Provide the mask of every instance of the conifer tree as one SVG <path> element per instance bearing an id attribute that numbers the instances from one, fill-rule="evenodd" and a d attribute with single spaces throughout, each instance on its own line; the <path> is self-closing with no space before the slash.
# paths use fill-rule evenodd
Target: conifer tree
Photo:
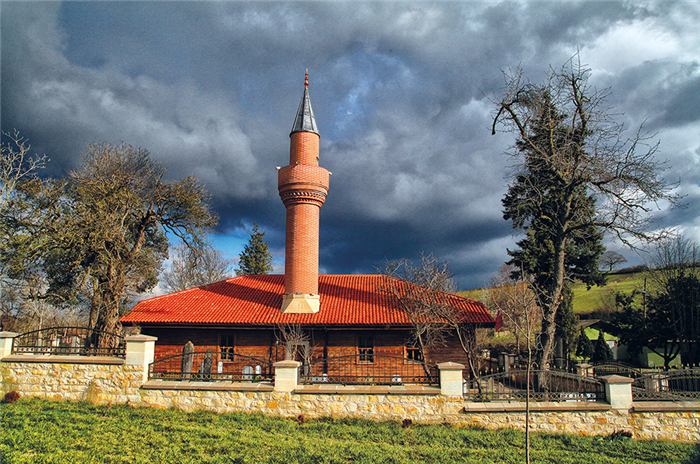
<path id="1" fill-rule="evenodd" d="M 543 311 L 537 362 L 543 369 L 549 366 L 555 345 L 556 317 L 567 281 L 578 280 L 589 286 L 603 284 L 604 280 L 598 269 L 598 260 L 603 251 L 602 240 L 606 232 L 632 247 L 657 240 L 667 231 L 648 232 L 651 220 L 650 206 L 666 200 L 673 206 L 679 205 L 679 198 L 661 176 L 665 164 L 654 159 L 658 146 L 641 130 L 627 140 L 623 125 L 615 123 L 605 101 L 609 94 L 607 90 L 597 90 L 588 83 L 590 72 L 575 56 L 559 70 L 551 69 L 545 83 L 537 84 L 527 81 L 521 72 L 506 76 L 506 87 L 503 97 L 496 100 L 498 109 L 491 132 L 499 125 L 516 135 L 516 141 L 510 153 L 515 161 L 514 177 L 503 201 L 504 219 L 512 221 L 513 227 L 524 233 L 517 250 L 509 250 L 512 264 L 526 273 Z"/>
<path id="2" fill-rule="evenodd" d="M 260 232 L 257 224 L 254 225 L 249 242 L 244 248 L 239 257 L 239 261 L 238 266 L 235 270 L 237 276 L 253 274 L 268 274 L 272 269 L 272 257 L 269 251 L 267 242 L 263 238 L 266 232 Z"/>
<path id="3" fill-rule="evenodd" d="M 582 357 L 586 359 L 592 359 L 594 352 L 594 348 L 593 344 L 586 334 L 585 335 L 585 331 L 582 327 L 579 334 L 577 349 L 576 347 L 576 355 Z"/>
<path id="4" fill-rule="evenodd" d="M 593 355 L 591 361 L 598 363 L 603 363 L 615 360 L 614 359 L 614 355 L 611 349 L 605 340 L 604 335 L 602 331 L 599 331 L 599 336 L 596 342 Z"/>

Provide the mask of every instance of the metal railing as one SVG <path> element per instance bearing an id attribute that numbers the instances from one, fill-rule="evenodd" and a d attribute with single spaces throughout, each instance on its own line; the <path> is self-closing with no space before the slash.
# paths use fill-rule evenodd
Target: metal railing
<path id="1" fill-rule="evenodd" d="M 691 400 L 700 400 L 700 368 L 684 369 L 652 373 L 640 376 L 632 383 L 632 395 L 634 401 L 668 401 Z"/>
<path id="2" fill-rule="evenodd" d="M 83 327 L 51 327 L 25 333 L 13 338 L 12 354 L 53 355 L 98 356 L 126 357 L 126 344 L 123 336 L 121 335 Z"/>
<path id="3" fill-rule="evenodd" d="M 192 353 L 176 355 L 156 360 L 149 365 L 148 380 L 189 380 L 212 381 L 247 381 L 251 382 L 272 381 L 274 377 L 272 363 L 261 359 L 228 352 L 197 351 Z"/>
<path id="4" fill-rule="evenodd" d="M 532 370 L 530 374 L 530 400 L 535 401 L 596 401 L 605 399 L 605 390 L 602 381 L 592 377 L 582 376 L 561 371 L 545 370 Z M 480 377 L 473 380 L 464 382 L 464 398 L 473 401 L 482 401 L 507 400 L 522 401 L 527 399 L 527 392 L 528 374 L 526 370 L 517 370 Z"/>
<path id="5" fill-rule="evenodd" d="M 347 385 L 428 385 L 435 386 L 439 384 L 438 367 L 426 363 L 396 356 L 362 353 L 364 354 L 348 355 L 321 359 L 301 364 L 299 375 L 299 382 L 303 384 L 320 384 L 325 383 Z"/>
<path id="6" fill-rule="evenodd" d="M 598 364 L 592 366 L 593 375 L 596 377 L 600 377 L 608 375 L 619 375 L 632 378 L 637 378 L 643 375 L 643 369 L 621 362 L 610 362 L 608 363 Z"/>

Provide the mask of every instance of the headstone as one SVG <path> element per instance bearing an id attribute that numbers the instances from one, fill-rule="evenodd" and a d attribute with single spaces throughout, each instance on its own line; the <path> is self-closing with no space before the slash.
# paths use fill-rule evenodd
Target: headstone
<path id="1" fill-rule="evenodd" d="M 181 365 L 181 372 L 183 375 L 183 379 L 189 380 L 191 376 L 193 364 L 194 356 L 194 346 L 192 342 L 188 341 L 184 347 L 182 352 Z"/>
<path id="2" fill-rule="evenodd" d="M 207 350 L 204 360 L 202 364 L 201 369 L 202 378 L 206 379 L 210 379 L 211 377 L 213 365 L 213 354 L 211 350 Z"/>

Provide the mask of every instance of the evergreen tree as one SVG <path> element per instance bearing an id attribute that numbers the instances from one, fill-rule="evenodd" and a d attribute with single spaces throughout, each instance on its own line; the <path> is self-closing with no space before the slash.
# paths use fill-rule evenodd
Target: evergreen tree
<path id="1" fill-rule="evenodd" d="M 615 360 L 614 359 L 614 355 L 611 349 L 605 340 L 604 335 L 602 329 L 599 333 L 599 336 L 596 342 L 593 354 L 591 361 L 595 363 L 603 363 Z"/>
<path id="2" fill-rule="evenodd" d="M 589 285 L 603 284 L 604 280 L 598 269 L 598 260 L 603 251 L 602 236 L 607 231 L 627 244 L 637 241 L 648 242 L 664 234 L 646 233 L 649 222 L 648 205 L 664 199 L 677 206 L 679 199 L 659 175 L 664 167 L 653 159 L 657 144 L 646 144 L 642 133 L 624 142 L 623 126 L 613 123 L 609 110 L 603 107 L 608 91 L 597 91 L 588 84 L 589 73 L 574 56 L 560 71 L 552 69 L 543 84 L 527 82 L 520 71 L 508 76 L 503 99 L 497 102 L 498 108 L 492 131 L 499 125 L 516 135 L 516 141 L 510 153 L 518 166 L 503 202 L 504 219 L 512 221 L 514 229 L 524 232 L 524 238 L 517 243 L 518 249 L 509 251 L 511 263 L 533 281 L 531 286 L 543 311 L 537 364 L 547 366 L 553 353 L 556 328 L 556 315 L 563 300 L 563 291 L 567 282 L 578 279 Z"/>
<path id="3" fill-rule="evenodd" d="M 565 126 L 567 115 L 559 112 L 548 93 L 544 92 L 541 97 L 541 106 L 529 128 L 529 132 L 516 142 L 515 149 L 524 160 L 524 170 L 516 178 L 502 202 L 504 207 L 504 219 L 513 221 L 514 226 L 525 231 L 525 237 L 516 244 L 520 249 L 507 251 L 512 258 L 509 263 L 533 277 L 533 286 L 544 309 L 541 336 L 542 348 L 538 355 L 538 365 L 548 365 L 554 349 L 555 332 L 560 332 L 556 324 L 562 320 L 558 312 L 567 309 L 561 307 L 567 300 L 567 282 L 574 280 L 582 281 L 589 286 L 604 284 L 604 278 L 598 269 L 598 260 L 604 249 L 602 244 L 603 232 L 595 223 L 596 197 L 587 189 L 585 184 L 567 178 L 565 163 L 578 163 L 577 158 L 582 157 L 581 151 L 569 151 L 570 139 L 587 136 L 584 128 Z M 556 155 L 560 155 L 563 160 L 558 160 Z M 564 328 L 567 333 L 570 328 Z"/>
<path id="4" fill-rule="evenodd" d="M 586 334 L 585 335 L 585 331 L 582 327 L 579 334 L 578 342 L 576 350 L 576 355 L 583 358 L 588 359 L 592 359 L 594 352 L 594 348 L 593 344 Z"/>
<path id="5" fill-rule="evenodd" d="M 255 274 L 268 274 L 272 269 L 272 257 L 269 251 L 267 242 L 263 240 L 265 232 L 260 232 L 256 223 L 254 225 L 249 242 L 244 248 L 239 257 L 239 261 L 238 266 L 235 270 L 237 276 Z"/>

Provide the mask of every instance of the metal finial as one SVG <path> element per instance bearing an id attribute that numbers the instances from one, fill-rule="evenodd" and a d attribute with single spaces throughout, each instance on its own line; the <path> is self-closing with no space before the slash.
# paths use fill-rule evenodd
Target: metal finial
<path id="1" fill-rule="evenodd" d="M 305 89 L 308 89 L 308 68 L 306 69 L 305 84 Z"/>

